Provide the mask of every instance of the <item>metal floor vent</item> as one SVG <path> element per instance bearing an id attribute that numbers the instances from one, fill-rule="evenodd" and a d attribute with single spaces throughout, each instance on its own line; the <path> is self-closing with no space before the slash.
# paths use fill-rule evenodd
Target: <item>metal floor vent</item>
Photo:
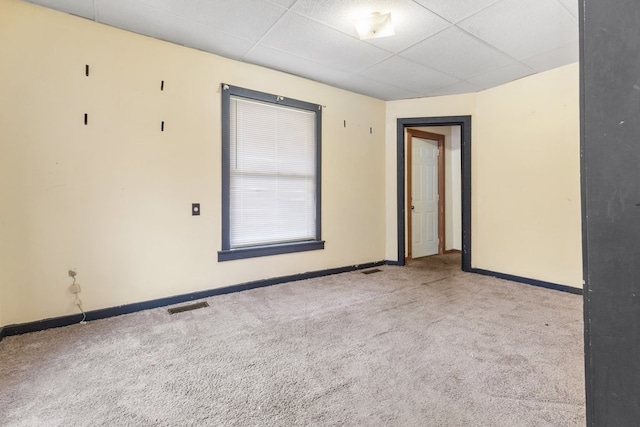
<path id="1" fill-rule="evenodd" d="M 367 275 L 380 272 L 383 270 L 376 268 L 373 269 L 367 270 L 366 271 L 362 271 L 362 274 L 366 274 Z"/>
<path id="2" fill-rule="evenodd" d="M 197 303 L 191 304 L 178 307 L 169 308 L 168 310 L 169 314 L 173 314 L 182 312 L 189 311 L 201 308 L 207 307 L 210 305 L 206 302 L 199 302 Z"/>

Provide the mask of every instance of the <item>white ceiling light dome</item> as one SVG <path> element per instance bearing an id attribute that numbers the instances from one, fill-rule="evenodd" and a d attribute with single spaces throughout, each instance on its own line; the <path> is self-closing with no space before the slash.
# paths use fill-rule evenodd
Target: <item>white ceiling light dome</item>
<path id="1" fill-rule="evenodd" d="M 374 12 L 363 17 L 355 19 L 354 22 L 360 39 L 362 40 L 385 37 L 395 35 L 395 32 L 392 24 L 391 13 L 387 13 L 383 14 L 379 12 Z"/>

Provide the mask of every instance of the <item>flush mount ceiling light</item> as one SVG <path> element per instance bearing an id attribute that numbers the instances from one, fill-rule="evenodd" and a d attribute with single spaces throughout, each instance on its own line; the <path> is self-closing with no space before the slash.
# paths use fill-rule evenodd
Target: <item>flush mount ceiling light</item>
<path id="1" fill-rule="evenodd" d="M 360 39 L 363 40 L 391 36 L 395 34 L 392 23 L 390 13 L 383 14 L 379 12 L 375 12 L 366 16 L 354 20 L 355 25 Z"/>

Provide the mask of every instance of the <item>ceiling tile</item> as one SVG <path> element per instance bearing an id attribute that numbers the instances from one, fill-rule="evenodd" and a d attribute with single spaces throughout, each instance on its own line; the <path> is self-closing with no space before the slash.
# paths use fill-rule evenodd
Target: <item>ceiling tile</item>
<path id="1" fill-rule="evenodd" d="M 365 77 L 383 83 L 408 90 L 417 93 L 426 93 L 457 82 L 456 78 L 444 74 L 424 66 L 400 57 L 393 57 L 380 63 L 361 73 Z"/>
<path id="2" fill-rule="evenodd" d="M 270 2 L 279 5 L 283 7 L 289 8 L 297 1 L 295 0 L 267 0 Z"/>
<path id="3" fill-rule="evenodd" d="M 551 51 L 522 60 L 522 62 L 538 72 L 546 71 L 550 69 L 555 68 L 575 62 L 579 61 L 579 45 L 577 41 L 562 46 Z"/>
<path id="4" fill-rule="evenodd" d="M 563 5 L 572 16 L 577 19 L 579 15 L 579 11 L 578 8 L 579 4 L 578 0 L 556 0 L 562 5 Z"/>
<path id="5" fill-rule="evenodd" d="M 340 88 L 365 95 L 388 101 L 393 100 L 416 98 L 420 96 L 419 94 L 414 92 L 386 84 L 374 81 L 361 76 L 353 76 L 335 85 Z"/>
<path id="6" fill-rule="evenodd" d="M 431 10 L 451 22 L 454 23 L 475 13 L 501 0 L 414 0 L 418 3 Z"/>
<path id="7" fill-rule="evenodd" d="M 235 59 L 243 60 L 387 100 L 456 93 L 494 86 L 531 74 L 578 61 L 578 0 L 233 0 L 26 0 L 36 4 L 81 16 L 138 33 Z M 391 12 L 396 31 L 395 37 L 358 41 L 353 23 L 354 14 L 367 11 Z"/>
<path id="8" fill-rule="evenodd" d="M 391 13 L 392 20 L 395 32 L 395 36 L 367 40 L 366 42 L 392 52 L 398 52 L 447 27 L 450 23 L 410 0 L 331 0 L 320 2 L 316 0 L 298 0 L 291 10 L 299 14 L 343 32 L 357 38 L 357 32 L 353 21 L 357 17 L 373 12 Z"/>
<path id="9" fill-rule="evenodd" d="M 507 83 L 535 73 L 535 71 L 527 66 L 518 62 L 515 62 L 506 66 L 468 79 L 467 81 L 483 89 L 493 87 Z"/>
<path id="10" fill-rule="evenodd" d="M 481 88 L 465 81 L 461 81 L 449 86 L 447 86 L 425 94 L 425 96 L 433 96 L 450 95 L 466 93 L 478 92 Z"/>
<path id="11" fill-rule="evenodd" d="M 94 4 L 93 0 L 27 0 L 32 3 L 64 12 L 79 16 L 93 20 L 94 18 Z"/>
<path id="12" fill-rule="evenodd" d="M 264 46 L 257 46 L 248 53 L 243 59 L 243 61 L 286 72 L 292 74 L 305 77 L 320 82 L 331 84 L 341 81 L 349 77 L 349 73 L 331 68 L 319 63 L 302 58 Z"/>
<path id="13" fill-rule="evenodd" d="M 251 42 L 181 18 L 125 0 L 106 0 L 99 3 L 99 20 L 103 23 L 127 30 L 190 47 L 216 53 L 232 59 L 240 59 L 252 46 Z"/>
<path id="14" fill-rule="evenodd" d="M 451 27 L 399 54 L 401 56 L 459 78 L 463 79 L 506 65 L 514 60 L 499 51 L 487 45 L 456 27 Z"/>
<path id="15" fill-rule="evenodd" d="M 288 13 L 259 44 L 318 62 L 330 67 L 350 72 L 357 72 L 370 66 L 391 55 L 388 52 L 353 38 L 336 30 L 315 22 L 296 14 Z"/>
<path id="16" fill-rule="evenodd" d="M 202 24 L 223 32 L 253 41 L 258 41 L 285 13 L 286 9 L 264 0 L 235 0 L 231 1 L 211 0 L 135 0 L 135 2 Z M 111 2 L 108 0 L 101 0 L 102 4 Z"/>
<path id="17" fill-rule="evenodd" d="M 470 33 L 482 39 L 518 60 L 546 52 L 578 39 L 578 25 L 562 7 L 554 0 L 512 0 L 500 2 L 457 24 Z"/>

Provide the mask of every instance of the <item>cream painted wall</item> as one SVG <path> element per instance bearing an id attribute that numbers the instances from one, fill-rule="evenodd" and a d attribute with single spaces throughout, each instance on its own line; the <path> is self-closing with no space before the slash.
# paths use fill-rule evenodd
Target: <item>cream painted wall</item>
<path id="1" fill-rule="evenodd" d="M 387 200 L 387 259 L 395 260 L 397 256 L 396 221 L 396 119 L 401 118 L 461 115 L 472 115 L 472 267 L 575 287 L 582 287 L 579 169 L 579 121 L 578 64 L 572 64 L 475 94 L 387 102 L 386 184 Z"/>
<path id="2" fill-rule="evenodd" d="M 2 162 L 0 190 L 0 260 L 1 326 L 75 313 L 67 269 L 76 267 L 85 310 L 91 310 L 231 285 L 254 280 L 375 261 L 385 259 L 384 102 L 285 74 L 181 47 L 14 0 L 0 0 L 0 158 Z M 326 250 L 217 263 L 217 251 L 221 248 L 220 82 L 326 105 L 323 116 L 322 224 Z M 191 202 L 201 202 L 202 216 L 192 217 L 190 213 Z M 83 113 L 89 113 L 89 126 L 83 125 Z M 90 78 L 84 75 L 85 64 L 90 64 Z M 160 80 L 165 80 L 165 92 L 159 92 Z M 165 120 L 165 132 L 160 132 L 160 122 Z"/>
<path id="3" fill-rule="evenodd" d="M 582 262 L 580 193 L 579 76 L 577 63 L 513 82 L 478 94 L 473 146 L 479 148 L 474 153 L 474 190 L 476 199 L 481 201 L 474 206 L 478 227 L 474 234 L 474 264 L 482 268 L 582 288 Z"/>

